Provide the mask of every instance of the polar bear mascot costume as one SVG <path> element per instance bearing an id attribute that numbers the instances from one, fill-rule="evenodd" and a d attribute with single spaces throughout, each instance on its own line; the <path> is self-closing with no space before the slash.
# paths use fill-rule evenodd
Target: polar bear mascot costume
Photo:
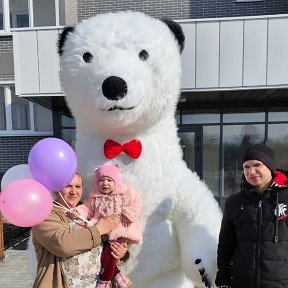
<path id="1" fill-rule="evenodd" d="M 138 12 L 125 12 L 101 14 L 83 21 L 74 27 L 66 27 L 59 38 L 60 78 L 66 96 L 66 100 L 76 120 L 76 152 L 78 159 L 78 168 L 83 175 L 86 194 L 92 189 L 95 182 L 94 169 L 101 164 L 116 163 L 120 165 L 125 181 L 141 194 L 144 202 L 141 219 L 144 241 L 143 245 L 132 245 L 129 249 L 131 256 L 123 269 L 132 280 L 135 288 L 175 288 L 210 287 L 215 278 L 217 246 L 221 219 L 221 211 L 211 192 L 195 173 L 190 171 L 182 158 L 182 152 L 177 135 L 175 116 L 176 105 L 179 99 L 181 71 L 181 53 L 184 46 L 184 37 L 181 27 L 176 23 L 168 19 L 159 20 Z"/>

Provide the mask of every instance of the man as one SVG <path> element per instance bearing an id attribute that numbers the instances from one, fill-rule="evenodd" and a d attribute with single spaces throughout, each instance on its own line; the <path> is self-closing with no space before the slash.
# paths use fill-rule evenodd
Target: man
<path id="1" fill-rule="evenodd" d="M 280 288 L 288 287 L 288 212 L 287 208 L 288 202 L 288 185 L 287 176 L 281 172 L 276 171 L 276 167 L 273 150 L 266 146 L 261 144 L 256 144 L 248 149 L 245 153 L 242 160 L 244 177 L 240 192 L 233 195 L 227 198 L 225 205 L 219 238 L 217 257 L 218 270 L 215 283 L 217 287 L 246 288 Z"/>

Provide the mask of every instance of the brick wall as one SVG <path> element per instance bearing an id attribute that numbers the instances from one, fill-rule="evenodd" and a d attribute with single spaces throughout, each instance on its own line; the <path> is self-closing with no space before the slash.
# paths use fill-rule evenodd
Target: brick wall
<path id="1" fill-rule="evenodd" d="M 0 75 L 0 82 L 14 81 L 15 79 L 14 80 L 14 75 Z"/>
<path id="2" fill-rule="evenodd" d="M 120 11 L 127 10 L 135 10 L 149 14 L 155 17 L 169 17 L 175 19 L 192 19 L 205 18 L 228 17 L 262 15 L 283 14 L 288 13 L 288 0 L 266 0 L 254 2 L 236 2 L 236 0 L 157 0 L 136 0 L 132 1 L 128 0 L 100 0 L 96 1 L 90 0 L 78 0 L 78 17 L 79 21 L 95 15 L 99 13 Z"/>
<path id="3" fill-rule="evenodd" d="M 4 36 L 2 37 L 1 35 L 0 40 L 0 52 L 12 52 L 13 50 L 13 43 L 12 36 Z"/>
<path id="4" fill-rule="evenodd" d="M 28 159 L 29 153 L 34 144 L 42 139 L 47 137 L 31 136 L 13 136 L 9 137 L 0 137 L 0 173 L 3 174 L 10 168 L 16 165 L 21 164 L 28 164 Z"/>
<path id="5" fill-rule="evenodd" d="M 64 25 L 72 25 L 77 23 L 78 21 L 77 3 L 77 0 L 66 0 L 65 3 L 65 22 L 66 24 Z"/>
<path id="6" fill-rule="evenodd" d="M 1 36 L 0 39 L 0 53 L 14 52 L 13 51 L 13 41 L 12 36 Z M 8 74 L 6 75 L 0 75 L 0 82 L 13 81 L 14 81 L 14 75 L 10 75 Z"/>

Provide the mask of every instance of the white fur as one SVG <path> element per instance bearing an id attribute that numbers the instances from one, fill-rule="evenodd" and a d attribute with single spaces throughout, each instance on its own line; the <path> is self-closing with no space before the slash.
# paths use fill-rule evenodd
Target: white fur
<path id="1" fill-rule="evenodd" d="M 94 168 L 108 162 L 103 153 L 103 143 L 110 138 L 121 143 L 137 138 L 141 140 L 143 148 L 140 158 L 135 160 L 122 153 L 111 161 L 120 165 L 128 183 L 142 195 L 144 204 L 141 222 L 143 228 L 144 242 L 142 246 L 134 245 L 131 249 L 131 256 L 124 268 L 132 279 L 136 288 L 190 288 L 195 286 L 204 287 L 198 269 L 204 267 L 209 279 L 214 280 L 216 272 L 216 254 L 221 215 L 219 207 L 208 187 L 201 181 L 197 175 L 189 170 L 182 158 L 174 115 L 179 96 L 181 68 L 179 48 L 176 39 L 165 23 L 137 12 L 121 12 L 117 13 L 101 14 L 77 24 L 74 32 L 69 34 L 63 47 L 64 53 L 60 58 L 61 70 L 60 75 L 62 84 L 66 94 L 68 103 L 76 120 L 77 132 L 76 148 L 79 170 L 84 174 L 86 193 L 92 189 L 94 182 Z M 102 82 L 109 76 L 121 77 L 127 82 L 128 90 L 126 97 L 116 101 L 107 100 L 102 94 Z M 102 111 L 116 105 L 124 107 L 136 106 L 133 110 Z M 83 61 L 82 54 L 89 51 L 93 56 L 93 60 L 90 64 Z M 146 61 L 139 60 L 138 53 L 144 49 L 150 54 Z M 202 260 L 199 265 L 195 265 L 196 258 Z"/>

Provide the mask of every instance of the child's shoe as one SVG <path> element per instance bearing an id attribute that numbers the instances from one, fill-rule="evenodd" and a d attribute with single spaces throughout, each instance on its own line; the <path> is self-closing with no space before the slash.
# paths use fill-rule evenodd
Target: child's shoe
<path id="1" fill-rule="evenodd" d="M 111 286 L 111 281 L 106 281 L 98 280 L 97 283 L 96 288 L 110 288 Z"/>
<path id="2" fill-rule="evenodd" d="M 132 285 L 132 281 L 121 272 L 120 272 L 114 277 L 116 278 L 114 278 L 118 286 L 118 288 L 126 288 L 131 286 Z"/>

